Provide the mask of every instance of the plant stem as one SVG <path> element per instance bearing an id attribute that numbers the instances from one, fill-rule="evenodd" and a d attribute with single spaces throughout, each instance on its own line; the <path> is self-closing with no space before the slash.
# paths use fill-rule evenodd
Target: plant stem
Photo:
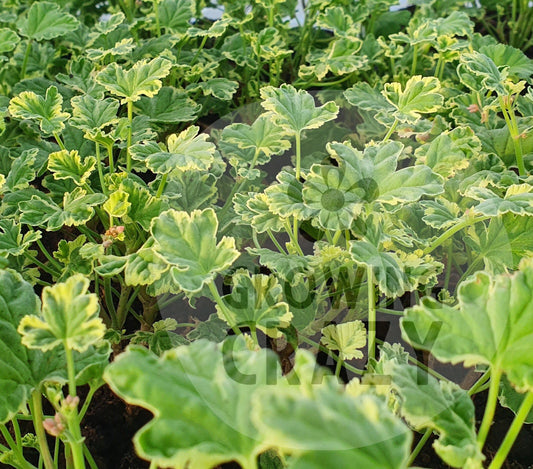
<path id="1" fill-rule="evenodd" d="M 498 96 L 498 101 L 505 121 L 509 131 L 515 152 L 516 160 L 520 176 L 526 176 L 526 171 L 523 158 L 522 145 L 521 147 L 520 135 L 516 118 L 511 102 L 511 96 L 507 96 L 507 103 L 502 96 Z"/>
<path id="2" fill-rule="evenodd" d="M 96 150 L 97 166 L 98 173 L 101 186 L 103 194 L 107 196 L 108 194 L 107 188 L 104 182 L 104 178 L 102 165 L 100 149 L 100 146 L 98 142 L 96 142 L 95 145 Z"/>
<path id="3" fill-rule="evenodd" d="M 396 119 L 395 119 L 389 130 L 383 139 L 382 142 L 386 142 L 391 136 L 395 130 L 398 124 L 398 120 Z"/>
<path id="4" fill-rule="evenodd" d="M 113 144 L 111 144 L 107 146 L 106 147 L 108 154 L 109 166 L 109 170 L 110 174 L 113 174 L 115 170 L 114 165 L 113 148 Z"/>
<path id="5" fill-rule="evenodd" d="M 279 251 L 280 253 L 285 254 L 287 253 L 285 251 L 279 243 L 270 229 L 267 229 L 267 233 L 273 243 Z"/>
<path id="6" fill-rule="evenodd" d="M 241 333 L 240 329 L 235 325 L 233 325 L 233 321 L 231 320 L 231 316 L 227 309 L 223 299 L 221 297 L 214 282 L 212 281 L 207 284 L 216 303 L 219 307 L 225 317 L 226 321 L 233 331 L 234 331 L 235 335 L 240 335 Z"/>
<path id="7" fill-rule="evenodd" d="M 27 462 L 23 455 L 23 451 L 21 447 L 17 446 L 16 442 L 14 441 L 6 427 L 5 424 L 0 424 L 0 430 L 6 442 L 10 448 L 16 456 L 20 465 L 17 469 L 38 469 L 31 464 Z"/>
<path id="8" fill-rule="evenodd" d="M 296 178 L 299 182 L 300 178 L 301 168 L 301 133 L 297 132 L 295 136 L 295 143 L 296 149 L 295 147 L 296 155 Z"/>
<path id="9" fill-rule="evenodd" d="M 159 11 L 158 6 L 159 0 L 155 0 L 153 1 L 154 9 L 154 13 L 156 21 L 156 33 L 157 37 L 160 37 L 161 33 L 160 22 L 159 15 Z"/>
<path id="10" fill-rule="evenodd" d="M 373 281 L 373 276 L 372 267 L 368 265 L 367 270 L 367 280 L 368 302 L 368 364 L 371 359 L 375 359 L 376 337 L 376 308 L 375 289 Z"/>
<path id="11" fill-rule="evenodd" d="M 57 268 L 60 273 L 62 269 L 62 267 L 57 260 L 52 257 L 40 239 L 37 239 L 36 242 L 41 251 L 56 270 Z"/>
<path id="12" fill-rule="evenodd" d="M 490 384 L 488 397 L 482 422 L 478 434 L 477 442 L 480 450 L 483 448 L 485 442 L 496 410 L 497 400 L 502 373 L 499 365 L 493 368 L 490 380 Z"/>
<path id="13" fill-rule="evenodd" d="M 407 465 L 409 468 L 414 462 L 414 461 L 418 455 L 425 445 L 427 441 L 430 437 L 432 433 L 432 429 L 428 428 L 418 442 L 415 448 L 412 452 L 408 460 Z"/>
<path id="14" fill-rule="evenodd" d="M 488 370 L 484 372 L 484 373 L 468 391 L 468 396 L 472 396 L 477 393 L 480 392 L 480 388 L 487 382 L 490 377 L 491 373 L 491 369 L 489 368 Z"/>
<path id="15" fill-rule="evenodd" d="M 533 406 L 533 392 L 528 392 L 517 413 L 514 418 L 502 443 L 488 469 L 500 469 L 504 463 L 506 458 L 512 447 L 522 427 L 524 422 Z"/>
<path id="16" fill-rule="evenodd" d="M 167 180 L 168 176 L 168 173 L 164 173 L 162 177 L 155 197 L 160 198 L 163 192 L 166 185 Z"/>
<path id="17" fill-rule="evenodd" d="M 340 376 L 340 374 L 344 360 L 339 356 L 339 357 L 336 364 L 335 373 L 335 375 L 338 379 Z"/>
<path id="18" fill-rule="evenodd" d="M 492 217 L 486 216 L 480 216 L 476 217 L 468 218 L 457 224 L 451 227 L 446 231 L 442 234 L 434 241 L 424 250 L 424 254 L 429 254 L 456 233 L 461 230 L 478 222 L 491 218 Z"/>
<path id="19" fill-rule="evenodd" d="M 43 424 L 43 419 L 42 398 L 39 389 L 34 389 L 31 396 L 32 398 L 30 402 L 30 409 L 34 425 L 35 432 L 38 440 L 40 454 L 43 459 L 45 468 L 48 469 L 54 469 L 54 463 L 49 448 Z"/>
<path id="20" fill-rule="evenodd" d="M 69 440 L 69 444 L 72 454 L 75 469 L 84 469 L 85 467 L 83 452 L 83 439 L 80 431 L 78 410 L 77 408 L 70 411 L 71 413 L 68 417 L 68 426 L 73 438 Z M 76 382 L 75 367 L 72 349 L 70 348 L 65 340 L 63 344 L 65 352 L 65 357 L 67 366 L 68 380 L 68 391 L 70 396 L 75 397 L 76 395 Z"/>
<path id="21" fill-rule="evenodd" d="M 126 154 L 127 160 L 127 172 L 131 172 L 132 162 L 130 149 L 132 142 L 132 132 L 133 110 L 133 103 L 130 101 L 128 101 L 127 106 L 128 127 L 127 142 Z"/>
<path id="22" fill-rule="evenodd" d="M 413 57 L 411 69 L 411 76 L 415 75 L 416 74 L 417 62 L 418 48 L 418 44 L 415 44 L 413 47 Z"/>
<path id="23" fill-rule="evenodd" d="M 27 66 L 28 61 L 30 53 L 31 53 L 32 39 L 29 39 L 26 48 L 25 52 L 21 69 L 20 78 L 21 82 L 25 77 Z"/>
<path id="24" fill-rule="evenodd" d="M 66 148 L 60 136 L 57 132 L 54 132 L 53 135 L 61 150 L 66 150 Z"/>

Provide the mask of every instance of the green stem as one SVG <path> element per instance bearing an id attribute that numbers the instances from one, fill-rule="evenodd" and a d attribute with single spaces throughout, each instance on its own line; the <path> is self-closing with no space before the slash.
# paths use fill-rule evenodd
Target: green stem
<path id="1" fill-rule="evenodd" d="M 524 422 L 533 406 L 533 392 L 528 392 L 512 422 L 504 439 L 489 467 L 489 469 L 500 469 L 503 465 L 524 423 Z"/>
<path id="2" fill-rule="evenodd" d="M 160 37 L 161 36 L 161 32 L 159 15 L 159 11 L 158 6 L 159 0 L 155 0 L 153 1 L 154 9 L 154 13 L 156 21 L 156 33 L 157 37 Z"/>
<path id="3" fill-rule="evenodd" d="M 291 242 L 293 246 L 301 256 L 305 256 L 298 242 L 298 238 L 297 235 L 298 233 L 296 224 L 296 238 L 295 236 L 294 225 L 292 228 L 289 220 L 285 220 L 285 229 L 290 238 Z"/>
<path id="4" fill-rule="evenodd" d="M 490 384 L 488 397 L 482 422 L 479 429 L 477 441 L 480 449 L 483 449 L 490 427 L 492 423 L 496 408 L 500 382 L 501 380 L 502 372 L 499 365 L 493 368 L 490 380 Z"/>
<path id="5" fill-rule="evenodd" d="M 132 132 L 133 110 L 133 102 L 128 100 L 127 107 L 128 126 L 127 143 L 126 153 L 127 161 L 127 172 L 131 172 L 132 162 L 130 148 L 132 144 Z"/>
<path id="6" fill-rule="evenodd" d="M 407 465 L 409 468 L 414 462 L 414 461 L 418 455 L 425 445 L 427 441 L 430 437 L 432 433 L 432 429 L 428 428 L 418 442 L 415 448 L 412 452 L 408 460 Z"/>
<path id="7" fill-rule="evenodd" d="M 301 167 L 301 136 L 300 132 L 297 132 L 295 136 L 296 149 L 296 178 L 299 182 L 300 179 Z"/>
<path id="8" fill-rule="evenodd" d="M 6 424 L 0 424 L 0 430 L 6 442 L 10 448 L 16 456 L 19 464 L 18 469 L 38 469 L 31 464 L 27 462 L 23 455 L 22 447 L 17 446 L 16 442 L 14 441 L 5 425 Z"/>
<path id="9" fill-rule="evenodd" d="M 61 150 L 66 150 L 66 148 L 60 136 L 57 132 L 54 132 L 53 135 Z"/>
<path id="10" fill-rule="evenodd" d="M 395 119 L 389 130 L 385 136 L 382 141 L 385 142 L 389 139 L 395 130 L 398 124 L 399 123 L 397 119 Z"/>
<path id="11" fill-rule="evenodd" d="M 21 82 L 25 77 L 26 72 L 29 56 L 31 52 L 32 40 L 33 39 L 29 39 L 26 48 L 25 52 L 21 69 L 20 78 Z"/>
<path id="12" fill-rule="evenodd" d="M 83 439 L 80 432 L 79 419 L 77 408 L 70 411 L 70 414 L 68 418 L 68 428 L 72 435 L 72 437 L 69 442 L 75 469 L 84 469 L 85 467 L 83 452 Z M 75 397 L 76 395 L 76 380 L 74 360 L 72 350 L 64 339 L 63 345 L 65 352 L 65 357 L 67 366 L 68 384 L 68 391 L 70 396 Z"/>
<path id="13" fill-rule="evenodd" d="M 126 320 L 128 309 L 125 307 L 128 305 L 128 301 L 129 297 L 132 287 L 128 286 L 122 286 L 120 292 L 119 300 L 116 311 L 116 315 L 118 327 L 120 329 L 122 328 Z"/>
<path id="14" fill-rule="evenodd" d="M 114 165 L 113 148 L 113 144 L 109 144 L 111 145 L 107 145 L 106 147 L 108 154 L 109 166 L 109 170 L 110 174 L 113 174 L 115 171 Z"/>
<path id="15" fill-rule="evenodd" d="M 95 461 L 86 445 L 84 443 L 83 448 L 83 450 L 84 456 L 87 461 L 88 462 L 91 469 L 98 469 L 98 467 Z"/>
<path id="16" fill-rule="evenodd" d="M 448 290 L 450 280 L 451 276 L 452 268 L 453 245 L 453 240 L 452 242 L 451 240 L 448 246 L 447 254 L 446 271 L 444 283 L 444 290 Z"/>
<path id="17" fill-rule="evenodd" d="M 370 363 L 370 360 L 375 358 L 376 338 L 376 310 L 375 289 L 373 281 L 373 276 L 372 267 L 368 265 L 367 270 L 368 308 L 368 363 Z"/>
<path id="18" fill-rule="evenodd" d="M 332 239 L 332 244 L 335 245 L 336 245 L 342 233 L 342 231 L 341 230 L 337 230 L 334 235 Z"/>
<path id="19" fill-rule="evenodd" d="M 341 371 L 344 360 L 339 356 L 339 357 L 336 364 L 335 373 L 335 375 L 338 379 L 340 376 L 340 371 Z"/>
<path id="20" fill-rule="evenodd" d="M 36 435 L 39 445 L 39 450 L 44 463 L 45 469 L 54 469 L 54 463 L 49 448 L 43 424 L 43 420 L 42 397 L 39 389 L 34 389 L 31 396 L 30 409 L 34 425 Z"/>
<path id="21" fill-rule="evenodd" d="M 219 293 L 215 284 L 213 281 L 212 281 L 207 284 L 213 297 L 223 314 L 228 324 L 237 336 L 241 334 L 240 329 L 235 325 L 233 325 L 233 321 L 231 320 L 231 316 L 227 309 L 225 304 Z"/>
<path id="22" fill-rule="evenodd" d="M 52 276 L 59 277 L 60 273 L 58 272 L 50 266 L 48 266 L 40 261 L 35 257 L 31 256 L 27 251 L 24 251 L 24 255 L 29 261 L 33 263 Z"/>
<path id="23" fill-rule="evenodd" d="M 508 95 L 508 102 L 506 104 L 502 96 L 497 96 L 501 111 L 509 131 L 515 152 L 516 160 L 520 176 L 526 176 L 526 171 L 524 163 L 519 131 L 515 115 L 511 104 L 509 104 L 511 97 Z"/>
<path id="24" fill-rule="evenodd" d="M 476 382 L 468 391 L 468 395 L 471 396 L 480 392 L 480 388 L 482 388 L 486 383 L 489 379 L 491 374 L 491 369 L 489 368 Z"/>
<path id="25" fill-rule="evenodd" d="M 280 253 L 285 254 L 287 253 L 285 251 L 279 243 L 270 229 L 267 229 L 267 233 L 273 243 L 279 251 Z"/>
<path id="26" fill-rule="evenodd" d="M 452 236 L 459 231 L 478 222 L 486 220 L 492 217 L 488 216 L 479 216 L 477 217 L 467 218 L 458 224 L 453 226 L 443 233 L 424 250 L 424 254 L 428 254 L 430 253 L 445 242 Z"/>
<path id="27" fill-rule="evenodd" d="M 157 198 L 160 198 L 163 192 L 166 185 L 167 180 L 168 176 L 168 173 L 164 173 L 162 177 L 160 182 L 159 185 L 156 195 Z"/>
<path id="28" fill-rule="evenodd" d="M 415 75 L 416 73 L 417 64 L 418 48 L 418 44 L 415 44 L 413 48 L 413 57 L 411 69 L 411 76 Z"/>
<path id="29" fill-rule="evenodd" d="M 83 405 L 79 413 L 79 420 L 81 421 L 84 417 L 86 413 L 94 395 L 96 392 L 101 386 L 102 385 L 96 385 L 92 383 L 89 384 L 90 387 L 86 397 Z"/>
<path id="30" fill-rule="evenodd" d="M 98 173 L 101 186 L 103 194 L 107 196 L 108 194 L 107 188 L 105 184 L 104 179 L 102 163 L 99 143 L 96 142 L 95 145 L 96 150 L 97 166 Z"/>
<path id="31" fill-rule="evenodd" d="M 41 251 L 45 256 L 49 262 L 53 265 L 54 268 L 61 272 L 62 268 L 62 267 L 57 260 L 52 257 L 40 239 L 37 239 L 36 242 Z"/>

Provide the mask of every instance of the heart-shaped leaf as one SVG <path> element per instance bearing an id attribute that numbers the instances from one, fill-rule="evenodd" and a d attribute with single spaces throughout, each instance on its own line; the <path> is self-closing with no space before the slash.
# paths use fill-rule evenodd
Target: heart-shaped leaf
<path id="1" fill-rule="evenodd" d="M 96 158 L 92 156 L 87 156 L 83 161 L 77 150 L 68 151 L 64 150 L 63 150 L 49 154 L 48 165 L 48 169 L 52 172 L 55 179 L 65 179 L 73 181 L 76 185 L 81 186 L 85 185 L 96 165 Z"/>
<path id="2" fill-rule="evenodd" d="M 94 293 L 87 293 L 90 281 L 84 275 L 76 274 L 63 283 L 58 283 L 51 287 L 44 287 L 43 292 L 42 316 L 27 315 L 22 318 L 18 330 L 22 337 L 22 342 L 26 347 L 38 349 L 45 351 L 50 350 L 60 345 L 81 352 L 86 351 L 90 345 L 97 343 L 104 335 L 105 327 L 102 321 L 98 316 L 99 309 L 98 298 Z"/>
<path id="3" fill-rule="evenodd" d="M 122 98 L 120 103 L 134 102 L 139 100 L 143 96 L 152 97 L 158 93 L 162 85 L 161 79 L 167 76 L 172 66 L 171 61 L 165 58 L 158 57 L 149 61 L 145 59 L 135 63 L 131 69 L 125 70 L 119 65 L 113 62 L 96 75 L 97 82 L 104 86 L 106 90 L 113 94 Z"/>
<path id="4" fill-rule="evenodd" d="M 14 118 L 36 120 L 39 124 L 41 129 L 46 135 L 50 135 L 61 132 L 65 126 L 64 122 L 71 115 L 62 111 L 62 105 L 63 99 L 56 86 L 51 86 L 47 89 L 44 98 L 32 91 L 24 91 L 10 100 L 9 111 Z"/>
<path id="5" fill-rule="evenodd" d="M 34 2 L 29 9 L 27 15 L 19 25 L 19 31 L 21 35 L 39 41 L 52 39 L 66 34 L 77 29 L 80 24 L 76 18 L 65 11 L 61 11 L 57 3 L 44 2 Z"/>
<path id="6" fill-rule="evenodd" d="M 338 106 L 332 101 L 328 102 L 322 106 L 317 107 L 311 94 L 304 90 L 297 90 L 291 85 L 284 84 L 277 88 L 270 86 L 261 88 L 261 97 L 263 100 L 261 104 L 265 110 L 270 111 L 270 117 L 290 135 L 295 135 L 300 133 L 306 129 L 315 129 L 321 127 L 323 124 L 336 118 L 339 110 Z"/>
<path id="7" fill-rule="evenodd" d="M 168 210 L 162 213 L 152 221 L 151 232 L 155 240 L 154 249 L 167 263 L 177 267 L 172 276 L 184 291 L 191 293 L 200 291 L 204 285 L 212 280 L 216 274 L 230 267 L 240 254 L 235 248 L 235 238 L 223 237 L 217 245 L 216 238 L 218 221 L 213 209 L 195 210 L 190 214 L 173 210 Z"/>

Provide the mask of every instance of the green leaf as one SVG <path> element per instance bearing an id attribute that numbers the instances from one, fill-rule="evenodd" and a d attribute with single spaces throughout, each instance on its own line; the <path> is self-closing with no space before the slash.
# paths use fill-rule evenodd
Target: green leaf
<path id="1" fill-rule="evenodd" d="M 160 26 L 166 32 L 174 33 L 180 35 L 184 35 L 189 27 L 194 14 L 194 4 L 192 0 L 165 0 L 161 1 L 157 0 L 152 1 L 158 3 L 158 9 L 159 13 L 158 18 Z"/>
<path id="2" fill-rule="evenodd" d="M 442 106 L 444 102 L 443 96 L 439 92 L 441 88 L 439 80 L 434 77 L 424 77 L 417 75 L 410 78 L 402 89 L 402 84 L 396 82 L 390 83 L 386 83 L 382 92 L 387 101 L 393 105 L 397 110 L 394 114 L 395 118 L 402 122 L 414 123 L 420 119 L 421 115 L 438 111 Z"/>
<path id="3" fill-rule="evenodd" d="M 439 381 L 432 376 L 417 368 L 406 364 L 394 363 L 385 369 L 392 375 L 392 386 L 400 398 L 400 410 L 401 414 L 413 428 L 419 432 L 429 428 L 439 434 L 439 438 L 433 442 L 434 449 L 444 462 L 453 467 L 460 468 L 483 468 L 482 462 L 485 458 L 479 449 L 476 439 L 475 420 L 475 409 L 472 401 L 468 394 L 458 386 L 448 381 Z"/>
<path id="4" fill-rule="evenodd" d="M 393 113 L 395 112 L 395 106 L 388 101 L 379 91 L 373 88 L 366 82 L 360 82 L 355 84 L 352 88 L 347 89 L 344 93 L 344 95 L 350 104 L 366 111 L 375 111 L 375 120 L 386 126 L 391 126 L 394 121 Z"/>
<path id="5" fill-rule="evenodd" d="M 62 111 L 62 105 L 63 99 L 55 86 L 50 86 L 46 91 L 45 97 L 38 95 L 32 91 L 24 91 L 10 100 L 9 111 L 12 116 L 19 119 L 25 119 L 36 120 L 39 124 L 41 129 L 46 135 L 50 135 L 61 132 L 65 126 L 64 122 L 71 115 Z"/>
<path id="6" fill-rule="evenodd" d="M 34 148 L 29 150 L 25 150 L 12 162 L 10 170 L 5 181 L 5 188 L 11 192 L 15 192 L 28 187 L 30 182 L 34 180 L 36 176 L 37 169 L 35 166 L 38 149 Z"/>
<path id="7" fill-rule="evenodd" d="M 216 147 L 213 143 L 206 141 L 210 137 L 206 134 L 197 135 L 200 130 L 198 126 L 190 126 L 179 134 L 171 134 L 167 140 L 167 148 L 162 148 L 155 142 L 148 142 L 132 145 L 130 151 L 134 160 L 143 161 L 150 170 L 157 174 L 168 174 L 179 173 L 185 171 L 205 171 L 213 164 Z"/>
<path id="8" fill-rule="evenodd" d="M 330 350 L 338 351 L 341 359 L 346 360 L 358 359 L 363 357 L 363 353 L 359 349 L 363 348 L 366 344 L 367 336 L 364 324 L 359 320 L 337 324 L 332 324 L 327 326 L 321 330 L 322 334 L 321 342 Z"/>
<path id="9" fill-rule="evenodd" d="M 217 245 L 216 234 L 218 227 L 218 221 L 213 209 L 206 209 L 201 211 L 195 210 L 190 214 L 173 210 L 169 210 L 162 213 L 152 222 L 151 232 L 155 240 L 155 250 L 166 262 L 177 267 L 173 274 L 174 281 L 185 291 L 191 293 L 200 291 L 205 284 L 211 282 L 217 273 L 230 267 L 240 254 L 235 248 L 235 238 L 223 237 Z"/>
<path id="10" fill-rule="evenodd" d="M 8 28 L 0 28 L 0 54 L 7 52 L 9 52 L 14 49 L 20 40 L 19 36 L 14 32 Z"/>
<path id="11" fill-rule="evenodd" d="M 115 217 L 120 218 L 127 214 L 130 207 L 131 207 L 131 203 L 128 201 L 129 195 L 126 191 L 117 190 L 110 194 L 108 200 L 104 203 L 102 207 L 111 217 Z"/>
<path id="12" fill-rule="evenodd" d="M 201 339 L 206 339 L 212 342 L 218 343 L 223 341 L 227 336 L 227 323 L 219 318 L 217 314 L 213 312 L 207 320 L 199 323 L 196 328 L 187 334 L 187 338 L 193 341 Z"/>
<path id="13" fill-rule="evenodd" d="M 431 298 L 424 298 L 419 306 L 407 309 L 401 324 L 404 337 L 413 345 L 431 352 L 439 361 L 455 363 L 464 362 L 465 366 L 482 365 L 489 365 L 495 370 L 503 371 L 514 386 L 520 391 L 531 391 L 533 387 L 533 366 L 531 348 L 533 337 L 533 265 L 530 259 L 524 259 L 520 266 L 520 270 L 512 275 L 504 274 L 492 277 L 483 272 L 479 272 L 473 277 L 464 281 L 459 287 L 457 296 L 459 304 L 455 308 L 442 304 Z"/>
<path id="14" fill-rule="evenodd" d="M 368 58 L 360 52 L 363 43 L 361 39 L 357 38 L 338 38 L 330 43 L 327 49 L 322 50 L 318 49 L 310 53 L 308 57 L 309 66 L 300 67 L 300 75 L 306 75 L 311 72 L 318 80 L 324 79 L 329 72 L 336 76 L 351 74 L 368 66 Z"/>
<path id="15" fill-rule="evenodd" d="M 321 127 L 323 124 L 336 118 L 339 110 L 338 106 L 332 101 L 328 102 L 322 106 L 317 107 L 311 94 L 304 90 L 297 90 L 291 85 L 284 84 L 277 88 L 270 86 L 263 87 L 261 90 L 262 105 L 265 110 L 269 111 L 268 117 L 272 119 L 276 124 L 280 126 L 290 135 L 295 135 L 300 133 L 306 129 L 315 129 Z"/>
<path id="16" fill-rule="evenodd" d="M 286 138 L 284 130 L 265 115 L 263 114 L 256 119 L 252 125 L 237 123 L 225 127 L 222 133 L 222 140 L 231 144 L 235 144 L 242 149 L 253 149 L 254 153 L 257 153 L 256 161 L 258 165 L 266 164 L 270 159 L 271 156 L 281 154 L 290 148 L 291 144 Z M 251 162 L 246 161 L 243 165 L 249 166 Z M 232 163 L 232 166 L 236 167 L 241 166 Z M 259 158 L 259 154 L 264 155 L 263 158 Z"/>
<path id="17" fill-rule="evenodd" d="M 124 179 L 120 185 L 119 190 L 128 193 L 128 202 L 131 204 L 129 208 L 128 214 L 123 217 L 124 223 L 138 223 L 145 231 L 149 230 L 152 219 L 158 216 L 166 207 L 161 200 L 151 195 L 150 191 L 139 183 L 129 179 Z"/>
<path id="18" fill-rule="evenodd" d="M 228 340 L 222 346 L 202 339 L 166 352 L 159 358 L 144 348 L 130 347 L 107 368 L 104 378 L 115 392 L 128 403 L 140 405 L 151 410 L 155 417 L 135 435 L 134 442 L 137 453 L 157 465 L 182 469 L 203 469 L 216 466 L 225 462 L 236 461 L 244 468 L 256 467 L 256 457 L 266 448 L 252 422 L 252 401 L 259 390 L 282 375 L 275 355 L 268 351 L 251 352 L 245 348 L 242 338 Z"/>
<path id="19" fill-rule="evenodd" d="M 65 150 L 49 154 L 48 165 L 48 169 L 53 173 L 54 179 L 60 180 L 65 179 L 72 180 L 76 185 L 81 186 L 85 185 L 96 165 L 96 158 L 93 156 L 84 157 L 83 163 L 81 157 L 76 150 L 69 151 Z"/>
<path id="20" fill-rule="evenodd" d="M 477 258 L 483 260 L 485 269 L 492 273 L 501 273 L 511 270 L 516 270 L 521 259 L 525 257 L 530 257 L 533 252 L 533 240 L 530 234 L 533 224 L 533 216 L 520 216 L 509 213 L 500 217 L 493 217 L 487 227 L 483 224 L 477 224 L 468 229 L 465 241 Z"/>
<path id="21" fill-rule="evenodd" d="M 491 59 L 498 68 L 507 68 L 507 72 L 509 76 L 527 80 L 530 78 L 533 73 L 533 61 L 526 56 L 521 50 L 505 44 L 494 44 L 480 47 L 479 52 Z"/>
<path id="22" fill-rule="evenodd" d="M 58 37 L 63 36 L 69 32 L 74 31 L 78 28 L 79 24 L 77 19 L 65 11 L 62 11 L 57 4 L 49 2 L 34 2 L 28 10 L 27 17 L 20 22 L 18 29 L 21 35 L 39 41 L 52 39 Z"/>
<path id="23" fill-rule="evenodd" d="M 72 241 L 60 240 L 58 244 L 58 249 L 53 254 L 54 257 L 65 266 L 63 269 L 58 281 L 63 281 L 75 274 L 80 273 L 88 276 L 92 270 L 91 262 L 81 255 L 81 250 L 86 242 L 86 237 L 82 234 Z"/>
<path id="24" fill-rule="evenodd" d="M 0 326 L 0 379 L 3 391 L 0 395 L 0 423 L 4 423 L 10 420 L 20 411 L 26 409 L 30 394 L 34 389 L 46 382 L 53 382 L 61 385 L 66 382 L 66 366 L 63 349 L 45 353 L 39 350 L 29 349 L 23 346 L 17 328 L 22 318 L 27 315 L 37 318 L 39 313 L 40 305 L 39 299 L 35 294 L 31 285 L 27 282 L 17 272 L 1 269 L 0 274 Z M 74 352 L 77 385 L 86 384 L 89 379 L 101 376 L 102 370 L 108 363 L 108 357 L 110 353 L 110 347 L 106 344 L 97 348 L 91 347 L 82 354 Z"/>
<path id="25" fill-rule="evenodd" d="M 172 64 L 170 60 L 161 57 L 157 57 L 149 61 L 145 59 L 135 63 L 131 69 L 125 70 L 119 65 L 113 62 L 96 75 L 96 81 L 106 88 L 106 90 L 113 94 L 122 98 L 121 104 L 138 101 L 143 96 L 152 97 L 158 93 L 161 88 L 162 84 L 161 80 L 169 74 Z"/>
<path id="26" fill-rule="evenodd" d="M 93 217 L 94 213 L 93 206 L 101 204 L 106 199 L 103 194 L 88 194 L 79 187 L 71 192 L 65 192 L 63 198 L 63 209 L 52 201 L 44 194 L 32 195 L 30 200 L 26 200 L 20 203 L 21 218 L 21 222 L 35 226 L 46 226 L 47 231 L 58 231 L 63 225 L 72 226 L 77 226 L 85 223 Z"/>
<path id="27" fill-rule="evenodd" d="M 262 432 L 267 443 L 293 455 L 288 461 L 288 469 L 310 469 L 362 467 L 366 469 L 403 469 L 407 467 L 412 435 L 397 416 L 393 414 L 382 400 L 375 396 L 367 395 L 353 397 L 343 392 L 339 385 L 328 380 L 322 384 L 311 384 L 315 379 L 322 379 L 314 368 L 315 364 L 314 357 L 307 357 L 308 364 L 300 365 L 304 354 L 297 352 L 294 376 L 301 384 L 273 390 L 261 391 L 254 403 L 254 421 Z"/>
<path id="28" fill-rule="evenodd" d="M 235 194 L 233 201 L 233 207 L 236 213 L 240 218 L 239 224 L 252 226 L 257 233 L 262 233 L 268 230 L 279 232 L 284 228 L 283 224 L 279 217 L 269 211 L 268 198 L 266 194 L 260 193 L 254 193 L 248 192 L 247 194 L 241 193 Z"/>
<path id="29" fill-rule="evenodd" d="M 59 345 L 81 352 L 86 351 L 90 345 L 97 343 L 104 335 L 105 327 L 102 321 L 98 316 L 99 306 L 96 294 L 87 293 L 90 282 L 87 278 L 80 274 L 76 274 L 66 281 L 43 289 L 43 299 L 42 316 L 30 315 L 23 316 L 17 331 L 22 335 L 22 343 L 29 348 L 39 349 L 43 351 L 51 350 Z"/>
<path id="30" fill-rule="evenodd" d="M 326 146 L 332 158 L 339 162 L 339 166 L 344 169 L 344 178 L 350 182 L 353 193 L 360 194 L 361 188 L 364 192 L 362 198 L 369 203 L 379 203 L 391 206 L 417 201 L 424 195 L 437 195 L 443 192 L 442 178 L 434 173 L 425 165 L 410 166 L 396 170 L 403 147 L 399 142 L 368 144 L 362 152 L 347 144 L 332 142 Z"/>
<path id="31" fill-rule="evenodd" d="M 154 249 L 154 240 L 151 236 L 141 247 L 138 251 L 129 255 L 124 273 L 125 283 L 132 286 L 152 284 L 160 279 L 163 273 L 167 271 L 169 267 L 156 253 Z"/>
<path id="32" fill-rule="evenodd" d="M 408 286 L 408 281 L 401 262 L 396 254 L 382 251 L 372 244 L 366 241 L 350 241 L 350 250 L 352 257 L 356 263 L 371 268 L 374 281 L 378 286 L 381 292 L 388 297 L 397 297 L 402 295 L 406 290 Z"/>
<path id="33" fill-rule="evenodd" d="M 30 229 L 22 236 L 22 225 L 15 222 L 13 219 L 5 219 L 0 220 L 0 254 L 4 255 L 7 254 L 15 256 L 21 255 L 28 250 L 31 244 L 41 238 L 41 232 L 37 231 L 36 232 Z"/>
<path id="34" fill-rule="evenodd" d="M 142 96 L 140 100 L 135 103 L 135 107 L 143 114 L 149 117 L 150 122 L 159 123 L 165 123 L 190 122 L 195 121 L 201 109 L 201 105 L 188 98 L 188 94 L 173 87 L 162 87 L 156 96 L 150 98 Z"/>
<path id="35" fill-rule="evenodd" d="M 230 320 L 230 325 L 250 325 L 265 331 L 272 329 L 289 327 L 293 314 L 289 311 L 289 305 L 283 301 L 282 288 L 275 277 L 260 274 L 252 275 L 247 271 L 241 269 L 232 275 L 232 290 L 230 294 L 222 297 L 226 306 L 226 313 L 217 305 L 218 316 L 225 321 Z"/>
<path id="36" fill-rule="evenodd" d="M 200 91 L 207 96 L 209 95 L 224 101 L 230 101 L 240 85 L 235 81 L 224 78 L 214 78 L 196 84 L 192 84 L 187 87 L 187 91 L 192 93 Z"/>
<path id="37" fill-rule="evenodd" d="M 500 71 L 494 62 L 484 54 L 475 51 L 470 53 L 462 53 L 460 59 L 460 63 L 457 69 L 460 81 L 467 87 L 474 91 L 480 92 L 484 94 L 488 91 L 492 91 L 501 96 L 506 94 L 503 83 L 507 77 L 507 70 Z"/>
<path id="38" fill-rule="evenodd" d="M 271 185 L 264 192 L 268 199 L 267 203 L 271 212 L 283 219 L 294 217 L 301 221 L 309 218 L 315 214 L 315 210 L 305 206 L 302 194 L 303 184 L 296 179 L 295 175 L 283 170 L 277 174 L 276 178 L 278 182 Z"/>
<path id="39" fill-rule="evenodd" d="M 431 143 L 424 145 L 416 149 L 415 154 L 417 161 L 429 167 L 435 172 L 446 178 L 452 177 L 459 171 L 467 168 L 472 165 L 480 153 L 482 148 L 480 140 L 469 127 L 457 127 L 451 131 L 446 131 L 437 136 Z"/>
<path id="40" fill-rule="evenodd" d="M 522 403 L 526 396 L 526 395 L 522 393 L 518 393 L 511 385 L 508 380 L 504 378 L 502 381 L 500 389 L 499 401 L 502 406 L 510 409 L 516 414 L 519 410 Z M 533 424 L 533 410 L 530 411 L 525 420 L 526 424 Z"/>
<path id="41" fill-rule="evenodd" d="M 438 197 L 433 200 L 421 201 L 420 205 L 424 210 L 424 215 L 422 219 L 425 223 L 434 228 L 441 229 L 446 229 L 460 222 L 459 216 L 460 212 L 460 207 L 456 203 L 448 201 L 445 197 Z"/>
<path id="42" fill-rule="evenodd" d="M 508 187 L 503 197 L 500 197 L 496 190 L 492 190 L 487 187 L 471 187 L 466 190 L 465 195 L 481 202 L 472 208 L 474 212 L 489 216 L 496 216 L 508 213 L 513 213 L 519 215 L 533 215 L 533 186 L 524 182 L 523 184 L 514 184 Z"/>
<path id="43" fill-rule="evenodd" d="M 88 94 L 81 96 L 77 96 L 71 99 L 71 104 L 73 109 L 72 113 L 72 117 L 69 122 L 72 126 L 93 134 L 102 129 L 106 126 L 116 124 L 118 121 L 117 114 L 119 106 L 119 101 L 110 98 L 102 99 L 97 99 Z"/>

